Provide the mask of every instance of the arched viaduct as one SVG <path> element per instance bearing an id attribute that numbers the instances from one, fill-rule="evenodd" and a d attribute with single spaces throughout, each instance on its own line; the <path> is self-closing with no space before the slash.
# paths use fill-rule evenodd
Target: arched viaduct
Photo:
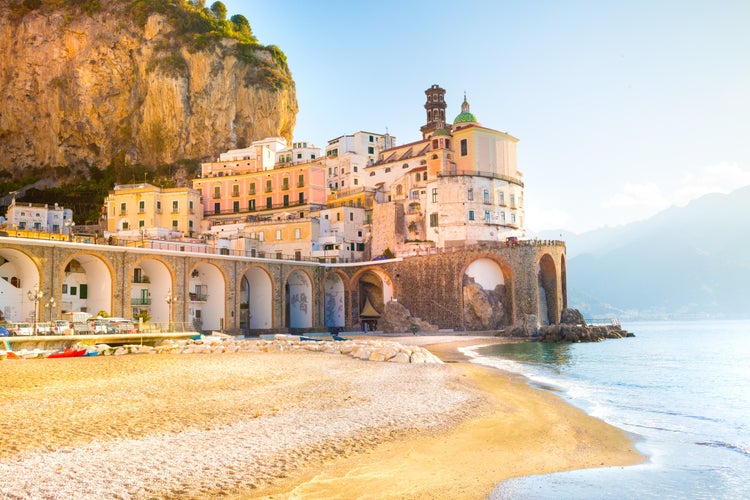
<path id="1" fill-rule="evenodd" d="M 506 326 L 529 314 L 537 315 L 543 323 L 558 323 L 562 309 L 567 307 L 565 247 L 561 242 L 522 242 L 516 245 L 480 245 L 383 261 L 352 264 L 334 264 L 157 250 L 116 246 L 0 237 L 0 310 L 7 321 L 19 322 L 32 321 L 36 306 L 38 321 L 61 318 L 65 312 L 83 311 L 95 314 L 102 310 L 113 316 L 132 318 L 137 312 L 147 310 L 153 323 L 190 323 L 199 329 L 251 333 L 290 331 L 319 331 L 334 327 L 360 330 L 366 322 L 374 328 L 386 302 L 397 300 L 413 315 L 444 329 L 480 330 L 473 318 L 470 288 L 491 291 L 496 298 L 491 308 L 502 308 L 501 323 Z M 36 304 L 26 296 L 36 286 L 45 294 Z"/>

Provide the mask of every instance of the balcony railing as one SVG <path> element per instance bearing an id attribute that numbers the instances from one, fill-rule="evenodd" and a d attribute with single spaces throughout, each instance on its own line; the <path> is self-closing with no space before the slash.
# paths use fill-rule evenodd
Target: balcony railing
<path id="1" fill-rule="evenodd" d="M 151 300 L 150 296 L 149 298 L 137 297 L 139 298 L 131 298 L 131 306 L 150 306 L 151 304 Z"/>
<path id="2" fill-rule="evenodd" d="M 206 302 L 208 297 L 207 298 L 207 294 L 194 292 L 190 292 L 189 294 L 189 298 L 191 302 Z"/>

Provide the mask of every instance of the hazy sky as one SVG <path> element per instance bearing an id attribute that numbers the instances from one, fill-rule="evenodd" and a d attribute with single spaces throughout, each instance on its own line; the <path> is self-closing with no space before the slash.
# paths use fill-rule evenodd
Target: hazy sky
<path id="1" fill-rule="evenodd" d="M 750 183 L 750 1 L 534 1 L 428 1 L 224 0 L 230 14 L 245 14 L 261 44 L 277 44 L 286 54 L 296 85 L 299 109 L 294 137 L 324 147 L 329 139 L 361 130 L 394 134 L 399 144 L 421 139 L 419 128 L 425 122 L 424 89 L 435 83 L 445 88 L 450 121 L 459 113 L 464 91 L 481 125 L 519 137 L 518 159 L 526 190 L 526 225 L 529 230 L 566 229 L 576 232 L 645 218 L 672 204 L 682 204 L 709 191 L 727 192 Z"/>

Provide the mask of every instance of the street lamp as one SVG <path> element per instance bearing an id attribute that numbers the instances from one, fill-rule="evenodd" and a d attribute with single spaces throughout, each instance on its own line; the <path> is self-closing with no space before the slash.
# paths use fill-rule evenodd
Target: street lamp
<path id="1" fill-rule="evenodd" d="M 49 321 L 51 322 L 52 320 L 53 310 L 56 304 L 55 298 L 51 297 L 46 303 L 45 306 L 50 308 L 49 309 Z"/>
<path id="2" fill-rule="evenodd" d="M 33 335 L 37 335 L 38 307 L 39 302 L 43 299 L 44 293 L 43 291 L 39 289 L 39 285 L 35 283 L 33 290 L 28 290 L 27 295 L 28 299 L 34 303 L 33 329 Z"/>
<path id="3" fill-rule="evenodd" d="M 69 241 L 72 241 L 72 237 L 73 229 L 75 225 L 75 222 L 71 219 L 69 219 L 64 222 L 64 224 L 67 228 L 68 236 L 69 237 Z"/>
<path id="4" fill-rule="evenodd" d="M 171 288 L 167 293 L 164 300 L 168 305 L 168 331 L 172 332 L 172 322 L 171 324 L 172 316 L 172 312 L 173 304 L 177 303 L 176 302 L 177 298 L 174 294 L 173 296 Z"/>

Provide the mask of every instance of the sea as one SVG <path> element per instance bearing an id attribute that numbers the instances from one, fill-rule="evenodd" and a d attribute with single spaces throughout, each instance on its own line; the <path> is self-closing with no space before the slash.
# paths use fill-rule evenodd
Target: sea
<path id="1" fill-rule="evenodd" d="M 502 344 L 464 349 L 474 362 L 523 375 L 532 386 L 555 393 L 590 414 L 624 430 L 633 438 L 636 448 L 647 457 L 647 462 L 635 466 L 592 469 L 517 478 L 501 482 L 489 496 L 493 499 L 750 499 L 750 321 L 687 321 L 683 322 L 637 322 L 623 324 L 623 328 L 635 334 L 634 338 L 608 340 L 598 343 L 554 344 L 530 343 Z"/>

